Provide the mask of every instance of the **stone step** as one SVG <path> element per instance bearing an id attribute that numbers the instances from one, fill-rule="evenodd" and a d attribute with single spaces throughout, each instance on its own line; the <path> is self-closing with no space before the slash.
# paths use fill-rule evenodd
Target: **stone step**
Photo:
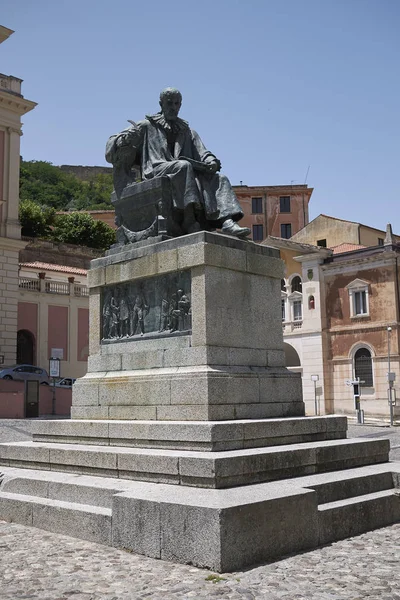
<path id="1" fill-rule="evenodd" d="M 333 502 L 318 505 L 319 544 L 321 545 L 356 535 L 400 521 L 400 500 L 399 489 L 388 489 L 360 496 L 338 500 Z"/>
<path id="2" fill-rule="evenodd" d="M 111 509 L 113 496 L 118 493 L 129 489 L 129 482 L 125 480 L 93 477 L 50 471 L 40 471 L 28 469 L 7 469 L 0 488 L 1 492 L 23 495 L 40 498 L 47 498 L 55 500 Z"/>
<path id="3" fill-rule="evenodd" d="M 4 491 L 0 493 L 0 517 L 9 522 L 14 522 L 24 525 L 31 526 L 56 533 L 63 534 L 89 541 L 108 545 L 112 545 L 112 510 L 108 508 L 59 500 Z"/>
<path id="4" fill-rule="evenodd" d="M 204 452 L 133 448 L 38 442 L 19 442 L 0 445 L 0 465 L 75 473 L 129 479 L 203 487 L 223 488 L 308 475 L 381 463 L 388 461 L 389 440 L 383 439 L 367 440 L 359 438 L 348 440 L 337 440 L 220 452 Z"/>
<path id="5" fill-rule="evenodd" d="M 41 420 L 32 422 L 33 441 L 44 442 L 71 443 L 112 446 L 125 446 L 143 448 L 153 448 L 204 451 L 220 451 L 293 444 L 305 442 L 320 441 L 346 438 L 347 418 L 335 415 L 323 417 L 291 418 L 202 422 L 204 421 L 147 421 L 85 420 Z"/>
<path id="6" fill-rule="evenodd" d="M 396 487 L 400 482 L 400 463 L 388 463 L 341 471 L 226 489 L 206 489 L 58 472 L 4 467 L 0 476 L 0 519 L 11 521 L 127 549 L 149 556 L 207 567 L 217 571 L 235 570 L 244 565 L 278 558 L 292 551 L 300 551 L 389 524 L 400 520 L 400 497 L 396 496 L 396 490 L 390 489 L 319 505 L 315 487 L 331 484 L 337 479 L 339 486 L 347 481 L 390 475 Z"/>
<path id="7" fill-rule="evenodd" d="M 321 505 L 359 496 L 367 495 L 376 492 L 392 489 L 394 486 L 393 477 L 390 472 L 375 473 L 371 474 L 367 472 L 362 473 L 362 469 L 358 471 L 361 474 L 350 477 L 341 476 L 337 474 L 334 480 L 318 484 L 317 483 L 306 486 L 316 491 L 318 504 Z"/>

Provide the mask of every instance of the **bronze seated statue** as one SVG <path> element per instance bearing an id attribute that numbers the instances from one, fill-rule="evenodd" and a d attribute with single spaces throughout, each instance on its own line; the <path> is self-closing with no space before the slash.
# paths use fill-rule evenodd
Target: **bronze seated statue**
<path id="1" fill-rule="evenodd" d="M 180 91 L 168 87 L 160 96 L 161 111 L 138 123 L 130 121 L 131 126 L 108 140 L 106 151 L 106 160 L 114 165 L 114 189 L 112 200 L 116 212 L 117 238 L 118 245 L 142 240 L 162 233 L 174 237 L 202 230 L 212 231 L 218 229 L 224 233 L 245 239 L 250 233 L 250 229 L 239 226 L 237 222 L 244 216 L 228 178 L 220 173 L 221 163 L 204 145 L 197 133 L 189 127 L 188 123 L 178 117 L 182 99 Z"/>

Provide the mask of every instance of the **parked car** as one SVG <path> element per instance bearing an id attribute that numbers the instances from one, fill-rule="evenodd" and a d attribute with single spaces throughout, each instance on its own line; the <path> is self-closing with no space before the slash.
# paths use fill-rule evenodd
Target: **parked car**
<path id="1" fill-rule="evenodd" d="M 59 380 L 55 385 L 56 387 L 71 388 L 73 384 L 76 380 L 76 378 L 71 378 L 67 377 Z"/>
<path id="2" fill-rule="evenodd" d="M 42 385 L 49 385 L 49 378 L 48 374 L 46 370 L 36 366 L 32 365 L 23 364 L 21 365 L 16 365 L 2 369 L 0 372 L 0 378 L 8 380 L 34 380 L 38 381 Z"/>

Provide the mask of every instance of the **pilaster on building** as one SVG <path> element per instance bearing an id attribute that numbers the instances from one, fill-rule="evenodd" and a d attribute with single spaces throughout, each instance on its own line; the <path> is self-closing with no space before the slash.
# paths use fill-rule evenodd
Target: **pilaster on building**
<path id="1" fill-rule="evenodd" d="M 0 359 L 5 365 L 16 362 L 17 334 L 18 259 L 19 251 L 26 245 L 21 240 L 21 228 L 18 218 L 19 196 L 20 140 L 22 133 L 22 126 L 21 117 L 35 107 L 36 103 L 23 97 L 21 89 L 22 80 L 13 76 L 0 73 L 0 274 Z M 0 43 L 6 40 L 14 31 L 0 25 Z"/>

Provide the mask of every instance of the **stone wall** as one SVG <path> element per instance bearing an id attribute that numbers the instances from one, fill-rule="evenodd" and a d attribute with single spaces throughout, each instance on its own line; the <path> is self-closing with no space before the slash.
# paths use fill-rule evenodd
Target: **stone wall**
<path id="1" fill-rule="evenodd" d="M 90 261 L 101 256 L 103 252 L 95 249 L 71 244 L 59 243 L 44 240 L 29 238 L 25 238 L 27 241 L 30 240 L 27 246 L 20 252 L 19 259 L 21 263 L 27 263 L 36 261 L 73 267 L 87 269 L 90 267 Z"/>
<path id="2" fill-rule="evenodd" d="M 89 181 L 95 177 L 100 174 L 112 174 L 112 167 L 100 166 L 93 166 L 71 165 L 62 165 L 58 168 L 66 173 L 69 173 L 74 175 L 79 179 L 83 181 Z"/>

